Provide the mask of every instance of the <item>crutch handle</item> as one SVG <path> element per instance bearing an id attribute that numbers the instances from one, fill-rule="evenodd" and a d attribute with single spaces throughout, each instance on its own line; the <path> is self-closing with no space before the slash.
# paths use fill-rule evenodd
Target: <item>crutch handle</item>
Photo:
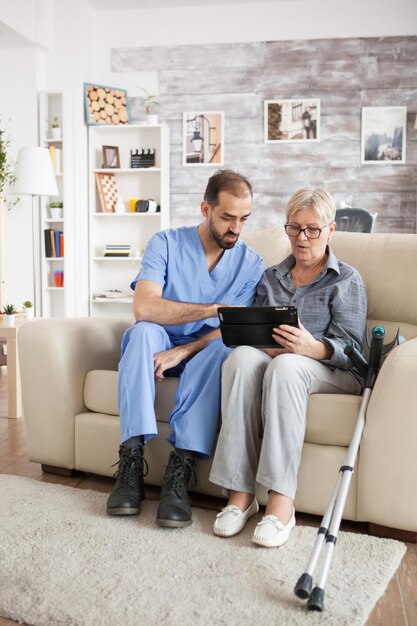
<path id="1" fill-rule="evenodd" d="M 381 326 L 375 326 L 372 330 L 371 344 L 370 346 L 368 362 L 368 369 L 365 381 L 365 387 L 372 388 L 374 385 L 381 363 L 383 354 L 383 343 L 385 335 L 385 329 Z"/>
<path id="2" fill-rule="evenodd" d="M 367 374 L 368 370 L 368 363 L 364 357 L 354 345 L 352 341 L 349 341 L 344 348 L 344 352 L 349 358 L 353 364 L 357 369 L 363 378 L 365 378 Z"/>

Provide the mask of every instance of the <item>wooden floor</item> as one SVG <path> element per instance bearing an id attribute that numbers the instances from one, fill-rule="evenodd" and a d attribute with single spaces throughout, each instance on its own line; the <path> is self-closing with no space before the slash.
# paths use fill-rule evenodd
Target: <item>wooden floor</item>
<path id="1" fill-rule="evenodd" d="M 109 493 L 114 483 L 113 479 L 91 475 L 82 475 L 72 478 L 63 477 L 51 474 L 43 474 L 40 465 L 29 461 L 27 451 L 25 424 L 23 419 L 15 420 L 4 417 L 7 413 L 7 367 L 0 367 L 0 473 L 22 476 L 46 482 L 63 484 L 79 488 L 86 488 Z M 384 595 L 374 608 L 365 626 L 417 626 L 417 544 L 407 544 L 407 551 L 398 570 L 392 579 Z M 209 509 L 218 510 L 221 501 L 211 498 L 197 495 L 193 500 L 193 505 L 199 505 Z M 320 520 L 313 516 L 297 514 L 297 523 L 317 526 Z M 357 532 L 364 532 L 363 525 L 345 522 L 342 526 L 342 530 Z M 151 487 L 146 487 L 146 497 L 153 499 L 158 498 L 158 490 Z M 17 623 L 0 616 L 0 626 L 10 626 Z"/>

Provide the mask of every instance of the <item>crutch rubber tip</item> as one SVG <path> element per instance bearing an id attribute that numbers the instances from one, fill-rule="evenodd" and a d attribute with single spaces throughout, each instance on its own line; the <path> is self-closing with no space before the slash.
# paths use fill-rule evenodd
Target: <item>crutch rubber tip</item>
<path id="1" fill-rule="evenodd" d="M 324 597 L 325 593 L 324 589 L 318 588 L 320 587 L 315 587 L 311 593 L 310 597 L 307 603 L 307 607 L 309 610 L 322 612 L 324 609 Z"/>
<path id="2" fill-rule="evenodd" d="M 309 598 L 311 593 L 313 580 L 310 574 L 305 573 L 300 576 L 294 588 L 294 592 L 297 597 L 301 599 L 305 599 Z"/>

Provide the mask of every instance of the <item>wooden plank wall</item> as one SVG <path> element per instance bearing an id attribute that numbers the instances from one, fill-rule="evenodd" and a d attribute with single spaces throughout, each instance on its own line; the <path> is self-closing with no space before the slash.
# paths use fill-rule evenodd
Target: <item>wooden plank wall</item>
<path id="1" fill-rule="evenodd" d="M 247 228 L 254 229 L 282 224 L 287 197 L 302 186 L 325 186 L 337 200 L 378 213 L 376 232 L 416 232 L 417 144 L 417 132 L 414 128 L 417 106 L 417 37 L 392 37 L 281 41 L 254 43 L 122 48 L 112 49 L 111 64 L 113 72 L 158 71 L 160 90 L 160 120 L 169 124 L 171 135 L 171 213 L 173 226 L 199 223 L 199 203 L 212 167 L 182 167 L 182 114 L 186 111 L 225 111 L 225 167 L 237 169 L 251 179 L 254 189 L 254 210 Z M 408 106 L 406 165 L 360 165 L 361 106 L 403 105 Z M 321 99 L 321 139 L 320 143 L 265 144 L 263 140 L 263 102 L 267 99 L 312 98 Z M 133 121 L 139 122 L 144 119 L 143 102 L 141 98 L 130 98 Z"/>

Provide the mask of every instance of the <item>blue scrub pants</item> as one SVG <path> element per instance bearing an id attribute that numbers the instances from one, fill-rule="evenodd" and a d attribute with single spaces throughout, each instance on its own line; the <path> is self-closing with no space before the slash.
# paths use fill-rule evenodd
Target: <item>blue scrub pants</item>
<path id="1" fill-rule="evenodd" d="M 206 347 L 186 362 L 181 373 L 176 395 L 176 403 L 170 418 L 171 434 L 168 440 L 175 447 L 196 452 L 203 457 L 210 457 L 217 433 L 220 408 L 221 366 L 231 351 L 219 338 L 209 342 Z M 123 442 L 134 436 L 144 435 L 144 442 L 157 435 L 156 415 L 154 410 L 155 384 L 153 354 L 175 347 L 163 326 L 148 322 L 138 322 L 124 333 L 122 343 L 122 356 L 119 366 L 118 401 L 121 426 L 121 438 Z"/>

